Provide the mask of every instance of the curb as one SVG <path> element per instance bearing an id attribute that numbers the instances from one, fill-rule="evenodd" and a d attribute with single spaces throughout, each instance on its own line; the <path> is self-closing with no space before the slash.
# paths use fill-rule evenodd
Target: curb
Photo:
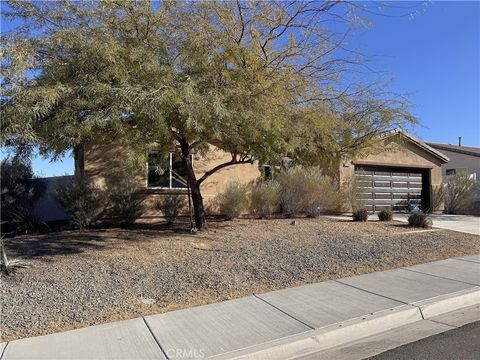
<path id="1" fill-rule="evenodd" d="M 428 319 L 438 315 L 475 305 L 480 304 L 480 287 L 473 287 L 475 288 L 468 289 L 453 293 L 440 296 L 434 298 L 428 299 L 413 303 L 411 305 L 419 307 L 424 319 Z"/>
<path id="2" fill-rule="evenodd" d="M 258 358 L 275 360 L 280 359 L 288 359 L 312 354 L 374 335 L 403 326 L 474 305 L 480 304 L 480 287 L 473 288 L 421 301 L 374 313 L 327 326 L 252 347 L 218 355 L 213 359 L 254 359 Z"/>

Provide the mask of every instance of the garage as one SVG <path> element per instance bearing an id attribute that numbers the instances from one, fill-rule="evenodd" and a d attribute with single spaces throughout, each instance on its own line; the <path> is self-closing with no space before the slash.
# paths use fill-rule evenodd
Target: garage
<path id="1" fill-rule="evenodd" d="M 417 208 L 421 210 L 428 210 L 430 202 L 429 175 L 429 169 L 408 168 L 377 166 L 369 166 L 355 165 L 355 175 L 358 198 L 364 202 L 369 212 L 377 212 L 383 210 L 391 210 L 397 212 L 407 212 Z"/>

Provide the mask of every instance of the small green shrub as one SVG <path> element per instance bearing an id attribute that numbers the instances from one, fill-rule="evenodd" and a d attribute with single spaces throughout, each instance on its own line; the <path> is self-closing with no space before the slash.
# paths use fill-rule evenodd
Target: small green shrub
<path id="1" fill-rule="evenodd" d="M 393 212 L 390 210 L 382 210 L 377 214 L 379 221 L 391 221 L 393 216 Z"/>
<path id="2" fill-rule="evenodd" d="M 337 212 L 343 208 L 345 202 L 342 191 L 341 192 L 338 183 L 331 178 L 325 175 L 317 168 L 305 168 L 297 166 L 282 172 L 277 178 L 281 188 L 281 196 L 280 194 L 282 212 L 287 216 L 291 216 L 306 215 L 312 217 L 318 216 L 322 212 Z"/>
<path id="3" fill-rule="evenodd" d="M 428 215 L 429 214 L 421 213 L 414 213 L 408 216 L 408 223 L 412 226 L 426 228 L 431 228 L 432 226 L 432 222 Z"/>
<path id="4" fill-rule="evenodd" d="M 166 195 L 161 197 L 155 204 L 155 208 L 163 213 L 165 218 L 169 224 L 173 224 L 179 215 L 182 213 L 186 206 L 187 202 L 185 195 L 177 194 Z"/>
<path id="5" fill-rule="evenodd" d="M 271 180 L 268 181 L 260 182 L 253 185 L 250 190 L 250 210 L 252 214 L 260 218 L 263 218 L 273 214 L 279 211 L 280 207 L 280 187 L 279 183 Z"/>
<path id="6" fill-rule="evenodd" d="M 63 208 L 70 216 L 70 221 L 73 226 L 82 229 L 90 227 L 99 220 L 104 213 L 108 205 L 108 196 L 107 191 L 97 186 L 91 182 L 84 176 L 75 176 L 69 181 L 59 184 L 56 189 L 56 199 Z"/>
<path id="7" fill-rule="evenodd" d="M 145 193 L 139 186 L 138 184 L 132 176 L 124 176 L 117 174 L 119 175 L 113 175 L 108 177 L 107 186 L 109 202 L 112 206 L 112 215 L 120 220 L 123 225 L 131 225 L 140 217 L 143 211 L 142 203 L 144 199 Z"/>
<path id="8" fill-rule="evenodd" d="M 367 209 L 363 208 L 361 209 L 360 209 L 353 211 L 352 216 L 353 221 L 360 222 L 366 222 L 368 219 L 368 213 Z"/>
<path id="9" fill-rule="evenodd" d="M 217 195 L 215 201 L 218 206 L 219 212 L 224 215 L 229 219 L 233 219 L 239 217 L 248 207 L 247 186 L 238 182 L 230 182 L 227 186 L 223 192 Z"/>

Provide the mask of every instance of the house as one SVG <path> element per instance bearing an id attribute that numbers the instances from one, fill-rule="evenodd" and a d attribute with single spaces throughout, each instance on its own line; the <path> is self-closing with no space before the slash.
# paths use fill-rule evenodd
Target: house
<path id="1" fill-rule="evenodd" d="M 355 177 L 360 188 L 359 195 L 366 203 L 368 210 L 375 212 L 384 209 L 392 209 L 397 211 L 408 210 L 412 204 L 428 210 L 432 208 L 432 189 L 442 183 L 442 166 L 448 162 L 449 158 L 439 151 L 400 130 L 396 130 L 386 133 L 380 140 L 379 151 L 359 158 L 344 160 L 338 168 L 328 172 L 334 173 L 341 183 Z M 160 153 L 152 151 L 148 156 L 149 160 L 142 171 L 137 174 L 135 178 L 139 185 L 145 189 L 146 196 L 144 218 L 159 216 L 153 205 L 158 198 L 166 194 L 187 194 L 185 177 L 179 156 L 173 152 L 160 158 Z M 97 184 L 103 186 L 107 177 L 115 170 L 120 172 L 124 163 L 125 152 L 119 147 L 95 143 L 90 143 L 84 146 L 81 157 L 85 175 Z M 202 185 L 202 193 L 206 205 L 233 180 L 248 183 L 265 174 L 258 163 L 236 165 L 222 169 L 208 178 Z M 200 177 L 211 168 L 230 159 L 230 155 L 212 146 L 206 158 L 193 154 L 193 166 L 197 176 Z"/>
<path id="2" fill-rule="evenodd" d="M 442 165 L 442 175 L 445 176 L 454 175 L 462 172 L 466 172 L 472 176 L 475 180 L 480 181 L 480 148 L 476 147 L 462 146 L 460 139 L 458 145 L 435 143 L 428 143 L 428 145 L 440 151 L 449 157 L 448 163 Z"/>
<path id="3" fill-rule="evenodd" d="M 440 151 L 449 157 L 450 160 L 446 163 L 442 165 L 442 174 L 444 178 L 453 175 L 464 172 L 469 174 L 475 180 L 480 183 L 480 148 L 478 147 L 463 146 L 461 143 L 461 139 L 460 137 L 458 145 L 435 143 L 428 143 L 428 145 Z M 473 207 L 477 212 L 480 211 L 480 189 L 476 195 L 476 200 Z"/>

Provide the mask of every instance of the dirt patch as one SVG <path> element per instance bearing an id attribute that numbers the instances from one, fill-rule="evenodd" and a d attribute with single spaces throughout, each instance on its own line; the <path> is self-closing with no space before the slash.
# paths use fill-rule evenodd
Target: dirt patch
<path id="1" fill-rule="evenodd" d="M 417 231 L 403 224 L 374 222 L 356 223 L 325 218 L 314 219 L 297 219 L 295 226 L 290 219 L 256 220 L 245 219 L 210 224 L 210 230 L 192 235 L 164 229 L 117 229 L 82 231 L 68 231 L 45 235 L 19 237 L 11 241 L 8 247 L 11 257 L 22 258 L 30 264 L 30 268 L 20 270 L 15 276 L 2 278 L 1 293 L 2 319 L 1 323 L 2 341 L 50 333 L 123 319 L 164 312 L 303 284 L 415 264 L 457 256 L 480 253 L 480 240 L 477 236 L 441 230 L 435 231 Z"/>

